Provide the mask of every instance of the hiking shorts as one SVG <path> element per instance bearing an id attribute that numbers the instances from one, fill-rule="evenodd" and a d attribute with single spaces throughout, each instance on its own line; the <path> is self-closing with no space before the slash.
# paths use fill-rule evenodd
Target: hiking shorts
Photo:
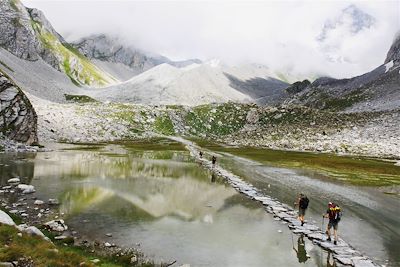
<path id="1" fill-rule="evenodd" d="M 336 230 L 338 229 L 338 221 L 332 221 L 330 220 L 328 224 L 328 229 L 331 229 L 333 226 L 334 230 Z"/>
<path id="2" fill-rule="evenodd" d="M 298 215 L 300 216 L 304 216 L 305 215 L 306 209 L 299 208 Z"/>

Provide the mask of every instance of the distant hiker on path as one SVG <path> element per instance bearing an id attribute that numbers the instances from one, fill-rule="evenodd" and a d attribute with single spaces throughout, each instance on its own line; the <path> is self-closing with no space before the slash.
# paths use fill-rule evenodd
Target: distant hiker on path
<path id="1" fill-rule="evenodd" d="M 203 152 L 201 150 L 199 153 L 200 158 L 204 157 L 203 156 Z"/>
<path id="2" fill-rule="evenodd" d="M 299 209 L 298 214 L 298 218 L 300 221 L 302 227 L 304 224 L 304 217 L 309 204 L 309 199 L 302 193 L 300 193 L 297 201 L 295 203 L 294 202 L 295 208 L 297 204 Z"/>
<path id="3" fill-rule="evenodd" d="M 212 156 L 212 162 L 213 168 L 215 166 L 217 158 L 214 156 Z"/>
<path id="4" fill-rule="evenodd" d="M 338 236 L 337 238 L 337 236 L 338 224 L 341 218 L 341 210 L 339 206 L 334 203 L 330 202 L 328 204 L 328 208 L 325 215 L 324 216 L 325 218 L 329 218 L 329 220 L 326 233 L 328 236 L 328 241 L 331 241 L 330 233 L 330 229 L 333 228 L 334 230 L 334 244 L 337 245 Z"/>

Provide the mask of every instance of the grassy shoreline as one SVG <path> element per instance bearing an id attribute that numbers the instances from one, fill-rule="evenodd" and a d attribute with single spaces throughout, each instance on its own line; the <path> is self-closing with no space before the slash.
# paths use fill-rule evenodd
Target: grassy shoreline
<path id="1" fill-rule="evenodd" d="M 376 158 L 356 155 L 339 155 L 331 153 L 290 151 L 288 150 L 276 150 L 257 147 L 237 147 L 218 144 L 204 140 L 192 139 L 200 146 L 218 152 L 223 152 L 256 161 L 271 166 L 311 170 L 316 170 L 334 180 L 354 185 L 365 186 L 400 186 L 400 166 L 397 166 L 389 159 Z"/>

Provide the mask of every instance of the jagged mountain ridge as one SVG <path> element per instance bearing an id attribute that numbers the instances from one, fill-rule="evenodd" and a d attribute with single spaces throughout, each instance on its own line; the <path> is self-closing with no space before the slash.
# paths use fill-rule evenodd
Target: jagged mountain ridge
<path id="1" fill-rule="evenodd" d="M 34 61 L 41 59 L 57 70 L 63 72 L 77 85 L 87 85 L 95 87 L 100 87 L 117 82 L 117 80 L 109 74 L 102 70 L 77 51 L 72 48 L 55 30 L 51 25 L 42 12 L 36 9 L 27 8 L 18 0 L 2 0 L 0 3 L 0 46 L 7 50 L 18 57 L 25 60 Z"/>
<path id="2" fill-rule="evenodd" d="M 185 67 L 191 64 L 199 64 L 202 62 L 197 59 L 192 59 L 181 61 L 173 61 L 164 56 L 148 53 L 128 45 L 124 45 L 122 41 L 117 37 L 113 37 L 103 34 L 97 34 L 82 38 L 79 40 L 72 43 L 72 45 L 84 55 L 90 59 L 94 60 L 114 74 L 114 75 L 123 80 L 127 80 L 132 77 L 163 63 L 167 63 L 176 67 Z M 126 69 L 121 66 L 118 66 L 119 63 L 129 68 L 130 72 L 126 73 Z"/>
<path id="3" fill-rule="evenodd" d="M 400 35 L 397 35 L 390 49 L 387 54 L 384 64 L 365 74 L 348 79 L 337 79 L 326 77 L 319 78 L 292 97 L 285 100 L 286 103 L 294 103 L 322 109 L 326 109 L 354 111 L 390 110 L 400 107 Z"/>

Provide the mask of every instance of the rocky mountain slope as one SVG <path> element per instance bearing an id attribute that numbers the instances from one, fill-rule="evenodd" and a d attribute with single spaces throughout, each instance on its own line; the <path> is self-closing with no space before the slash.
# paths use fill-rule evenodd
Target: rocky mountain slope
<path id="1" fill-rule="evenodd" d="M 130 103 L 151 104 L 155 105 L 159 104 L 170 105 L 174 104 L 191 106 L 196 105 L 214 102 L 220 103 L 229 101 L 244 102 L 253 102 L 262 97 L 267 98 L 271 102 L 275 99 L 281 99 L 280 97 L 285 94 L 284 88 L 288 87 L 288 84 L 267 76 L 267 73 L 252 66 L 228 67 L 212 61 L 199 64 L 193 64 L 182 68 L 178 68 L 166 63 L 157 66 L 123 83 L 96 91 L 92 91 L 90 96 L 103 101 Z M 256 76 L 261 72 L 265 74 L 260 77 Z"/>
<path id="2" fill-rule="evenodd" d="M 317 79 L 312 83 L 299 92 L 292 98 L 286 100 L 287 103 L 292 103 L 301 104 L 321 109 L 356 111 L 386 110 L 395 109 L 400 106 L 400 39 L 400 34 L 395 39 L 388 53 L 384 64 L 365 74 L 349 79 L 335 79 L 326 77 Z"/>
<path id="3" fill-rule="evenodd" d="M 26 143 L 29 145 L 38 143 L 37 130 L 37 115 L 29 100 L 17 85 L 7 76 L 0 70 L 0 114 L 1 118 L 0 125 L 0 130 L 3 135 L 15 141 Z"/>
<path id="4" fill-rule="evenodd" d="M 117 77 L 122 80 L 127 80 L 132 77 L 163 63 L 167 63 L 176 67 L 184 67 L 194 63 L 201 63 L 201 61 L 194 59 L 182 61 L 173 61 L 163 56 L 145 52 L 128 45 L 124 45 L 122 41 L 118 38 L 109 36 L 102 34 L 82 38 L 71 44 L 84 55 L 90 59 L 95 60 L 96 63 Z"/>
<path id="5" fill-rule="evenodd" d="M 57 70 L 63 72 L 77 85 L 87 85 L 95 87 L 100 87 L 117 82 L 117 80 L 109 74 L 102 70 L 80 53 L 74 49 L 58 34 L 47 20 L 40 10 L 27 8 L 18 0 L 4 0 L 0 2 L 0 46 L 20 58 L 25 60 L 34 61 L 41 59 Z"/>

